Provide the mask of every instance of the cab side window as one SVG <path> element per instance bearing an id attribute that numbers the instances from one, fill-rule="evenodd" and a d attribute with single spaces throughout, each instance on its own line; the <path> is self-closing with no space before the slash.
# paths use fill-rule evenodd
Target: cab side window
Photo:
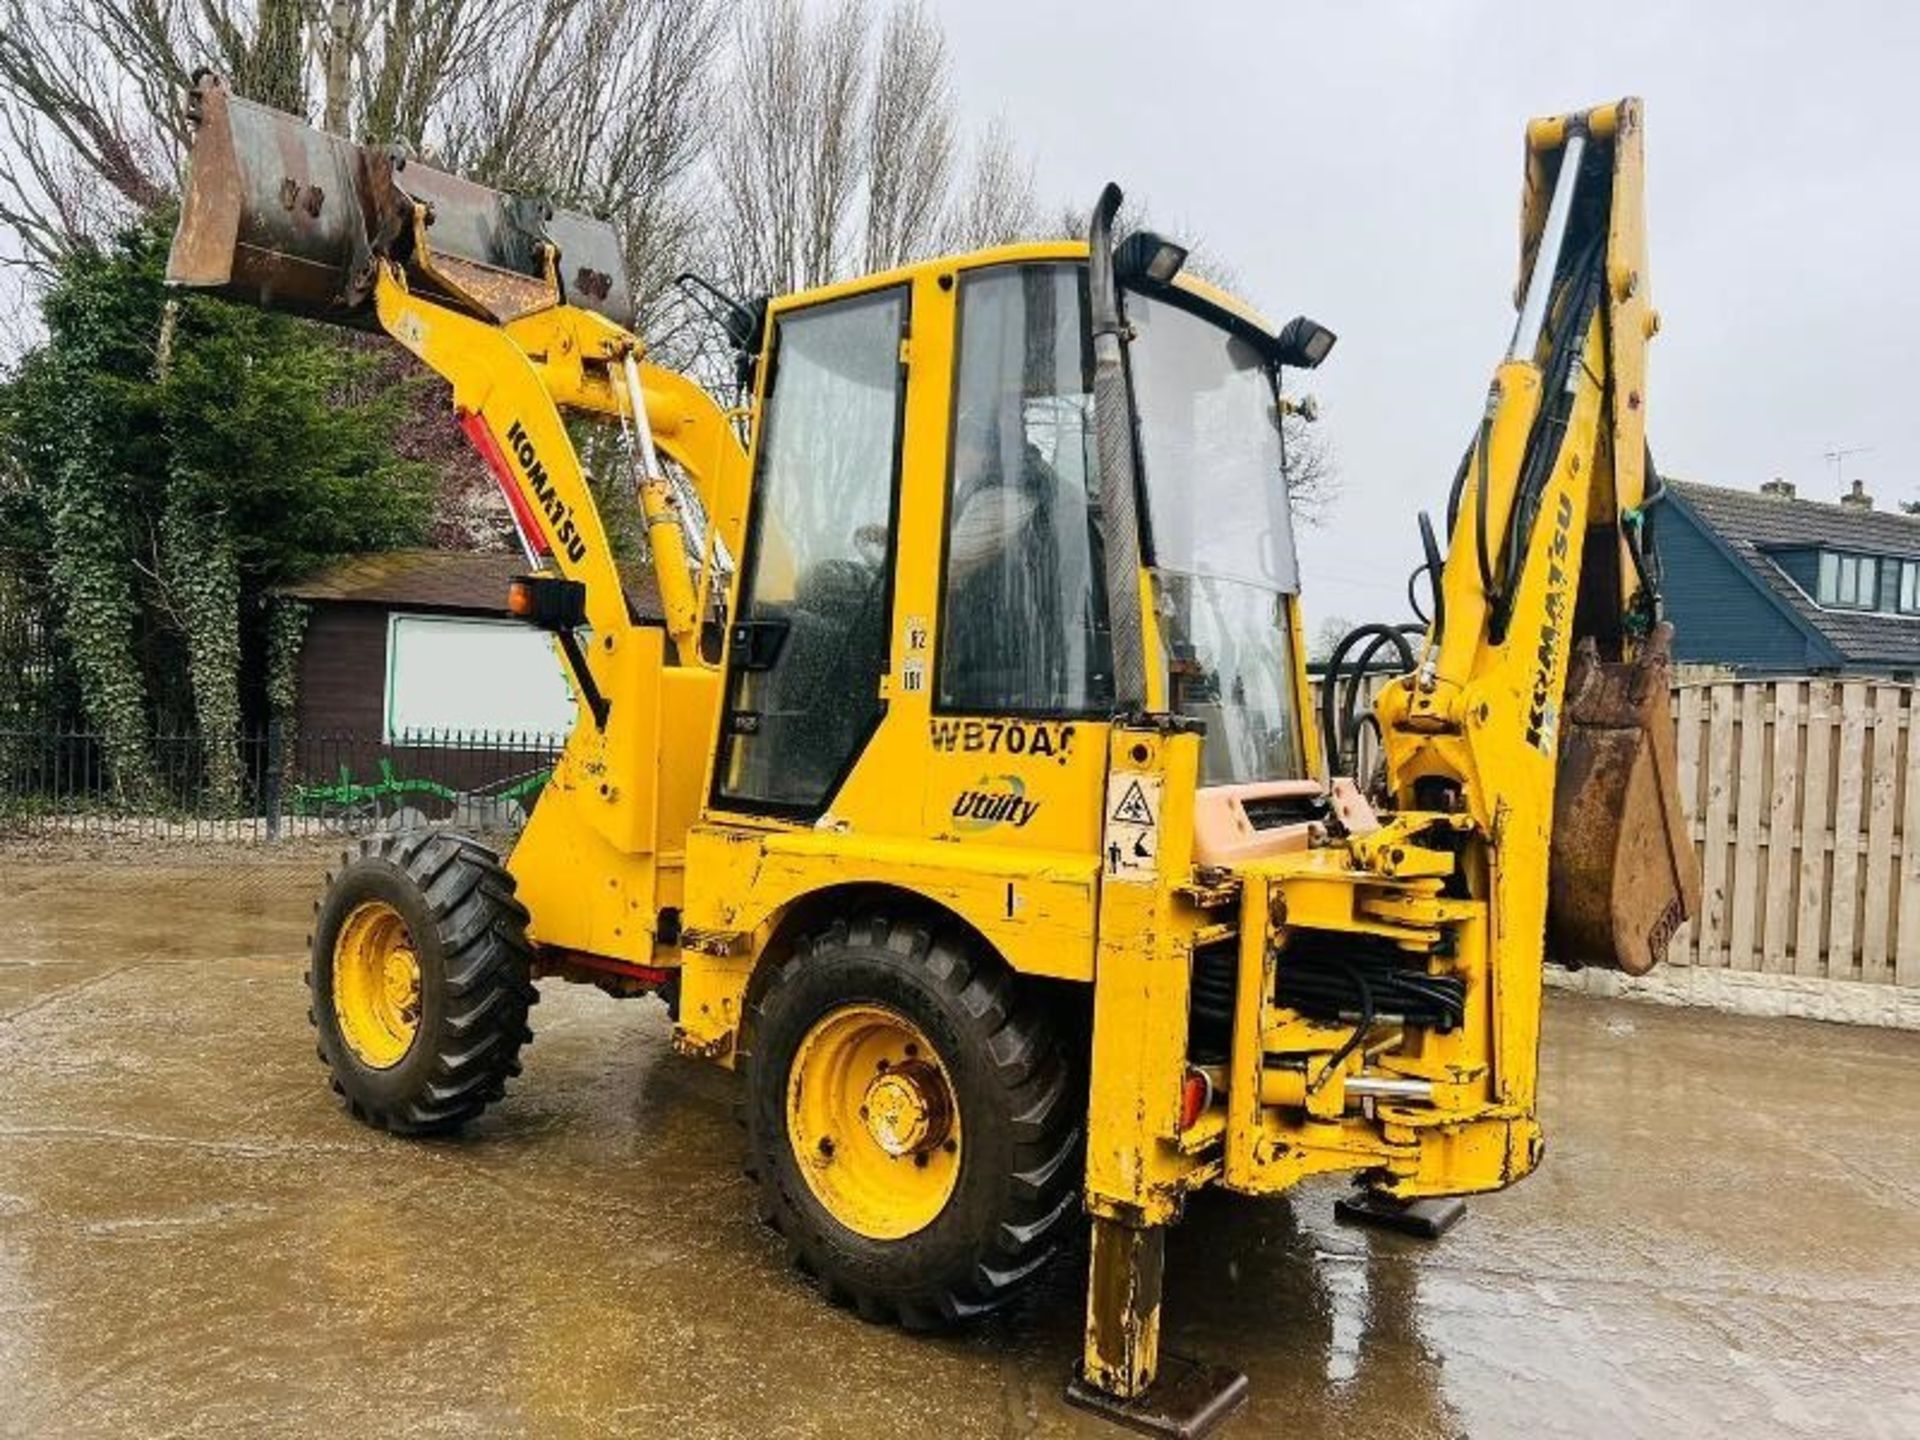
<path id="1" fill-rule="evenodd" d="M 1111 705 L 1112 683 L 1098 519 L 1098 486 L 1085 277 L 1076 264 L 998 267 L 965 275 L 961 280 L 959 339 L 936 697 L 939 708 L 989 713 L 1066 714 L 1104 713 Z"/>
<path id="2" fill-rule="evenodd" d="M 727 712 L 717 798 L 748 808 L 803 815 L 824 808 L 881 716 L 879 688 L 887 663 L 889 572 L 903 392 L 900 347 L 907 316 L 907 292 L 900 288 L 781 315 L 759 450 L 752 526 L 731 648 Z"/>

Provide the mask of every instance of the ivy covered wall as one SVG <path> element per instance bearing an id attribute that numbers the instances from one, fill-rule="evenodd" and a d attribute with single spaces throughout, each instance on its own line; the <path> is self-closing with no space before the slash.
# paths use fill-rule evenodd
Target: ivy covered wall
<path id="1" fill-rule="evenodd" d="M 418 543 L 426 536 L 432 504 L 432 472 L 398 456 L 392 441 L 415 386 L 389 350 L 301 322 L 166 288 L 161 277 L 172 215 L 163 213 L 122 235 L 105 251 L 81 251 L 68 261 L 42 304 L 47 337 L 0 382 L 0 562 L 16 604 L 34 604 L 54 638 L 77 713 L 62 718 L 100 731 L 118 786 L 132 792 L 145 783 L 148 736 L 190 727 L 203 737 L 208 781 L 219 794 L 238 787 L 237 732 L 266 719 L 288 636 L 267 602 L 269 588 L 339 554 Z"/>

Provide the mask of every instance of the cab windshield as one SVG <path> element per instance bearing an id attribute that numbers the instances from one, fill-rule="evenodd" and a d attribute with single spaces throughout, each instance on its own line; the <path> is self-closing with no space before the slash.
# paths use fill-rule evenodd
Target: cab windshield
<path id="1" fill-rule="evenodd" d="M 1173 709 L 1206 724 L 1202 783 L 1223 785 L 1303 776 L 1292 640 L 1282 598 L 1298 589 L 1296 556 L 1283 474 L 1280 420 L 1273 371 L 1256 345 L 1200 314 L 1154 296 L 1135 292 L 1127 296 L 1127 317 L 1135 336 L 1128 349 L 1147 499 L 1147 542 Z"/>

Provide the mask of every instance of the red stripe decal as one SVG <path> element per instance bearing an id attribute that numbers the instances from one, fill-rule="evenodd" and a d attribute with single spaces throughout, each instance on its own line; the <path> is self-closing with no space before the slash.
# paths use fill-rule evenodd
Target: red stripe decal
<path id="1" fill-rule="evenodd" d="M 468 440 L 486 463 L 504 496 L 523 542 L 535 559 L 548 556 L 551 552 L 541 529 L 518 484 L 506 457 L 481 415 L 476 412 L 461 410 L 459 414 L 459 422 Z"/>

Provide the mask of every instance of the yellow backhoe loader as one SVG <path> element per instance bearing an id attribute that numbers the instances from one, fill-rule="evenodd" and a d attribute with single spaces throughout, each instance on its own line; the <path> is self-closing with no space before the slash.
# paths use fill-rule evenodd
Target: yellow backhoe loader
<path id="1" fill-rule="evenodd" d="M 437 827 L 366 839 L 319 901 L 308 982 L 321 1054 L 349 1111 L 376 1128 L 441 1133 L 477 1117 L 516 1073 L 537 979 L 560 976 L 667 1003 L 676 1049 L 740 1073 L 749 1171 L 761 1210 L 829 1299 L 916 1330 L 961 1322 L 1006 1304 L 1092 1217 L 1085 1341 L 1069 1397 L 1148 1431 L 1200 1434 L 1241 1401 L 1244 1378 L 1159 1353 L 1163 1236 L 1197 1188 L 1274 1196 L 1321 1172 L 1357 1176 L 1359 1212 L 1430 1223 L 1421 1202 L 1506 1187 L 1541 1161 L 1536 1089 L 1544 958 L 1646 971 L 1697 897 L 1674 787 L 1667 650 L 1646 517 L 1661 488 L 1646 459 L 1644 350 L 1655 329 L 1642 237 L 1641 108 L 1631 99 L 1529 126 L 1517 322 L 1448 505 L 1445 551 L 1423 516 L 1429 623 L 1358 631 L 1324 680 L 1324 724 L 1313 720 L 1283 459 L 1283 376 L 1322 363 L 1335 337 L 1304 316 L 1280 328 L 1185 271 L 1182 247 L 1156 234 L 1111 235 L 1119 190 L 1102 193 L 1086 241 L 1005 245 L 750 304 L 714 299 L 749 397 L 735 408 L 645 357 L 611 228 L 316 131 L 199 76 L 189 102 L 196 137 L 171 279 L 390 336 L 451 383 L 456 416 L 503 488 L 530 562 L 508 608 L 552 634 L 580 703 L 564 753 L 510 855 Z M 564 412 L 619 425 L 658 596 L 629 599 Z M 1405 669 L 1365 712 L 1350 676 L 1384 651 Z M 1371 788 L 1335 777 L 1366 731 L 1383 761 Z"/>

